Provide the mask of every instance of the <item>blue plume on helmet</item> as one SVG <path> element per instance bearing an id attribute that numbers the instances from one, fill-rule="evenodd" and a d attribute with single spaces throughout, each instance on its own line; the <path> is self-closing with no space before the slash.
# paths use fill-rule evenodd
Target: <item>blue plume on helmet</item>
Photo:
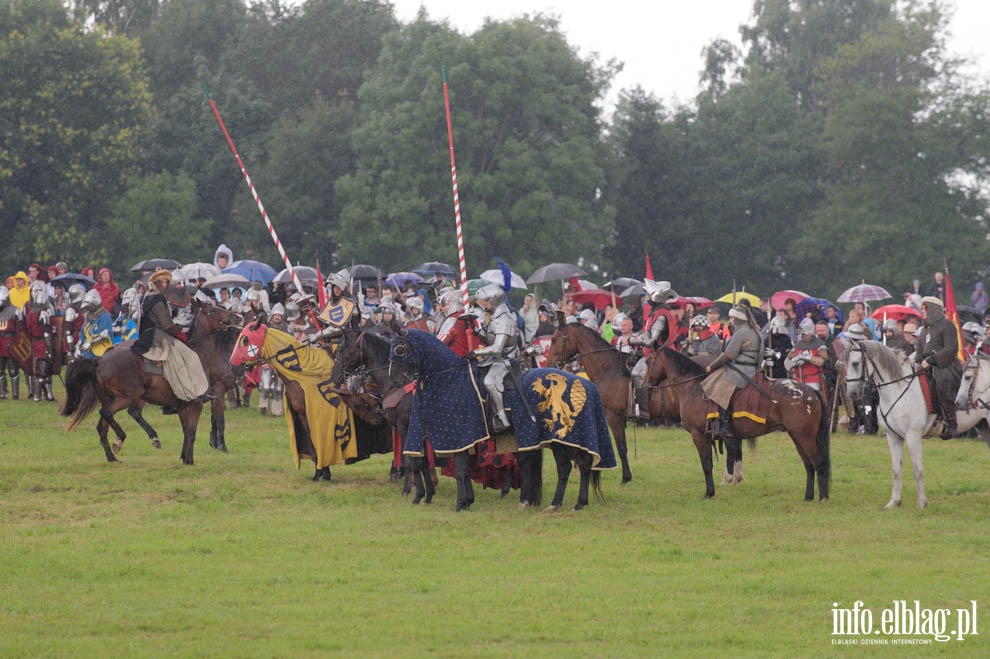
<path id="1" fill-rule="evenodd" d="M 512 284 L 512 274 L 510 269 L 501 258 L 496 257 L 496 262 L 503 275 L 503 280 L 502 285 L 507 294 L 511 290 Z"/>

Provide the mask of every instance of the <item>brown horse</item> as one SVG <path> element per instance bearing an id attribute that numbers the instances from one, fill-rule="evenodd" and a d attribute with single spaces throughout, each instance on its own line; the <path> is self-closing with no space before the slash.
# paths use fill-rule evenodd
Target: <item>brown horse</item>
<path id="1" fill-rule="evenodd" d="M 829 450 L 830 446 L 829 423 L 826 404 L 819 392 L 803 383 L 783 379 L 765 381 L 772 399 L 765 424 L 742 416 L 733 419 L 734 443 L 727 450 L 731 459 L 736 458 L 733 472 L 726 471 L 737 483 L 742 479 L 740 439 L 747 439 L 754 443 L 755 438 L 776 430 L 785 430 L 791 437 L 806 469 L 806 483 L 805 500 L 813 500 L 815 479 L 817 473 L 820 501 L 828 500 L 831 475 Z M 659 413 L 660 399 L 679 410 L 682 425 L 691 435 L 699 455 L 706 480 L 705 499 L 715 495 L 713 476 L 712 442 L 705 433 L 710 403 L 705 397 L 700 383 L 707 375 L 704 368 L 684 355 L 666 348 L 655 351 L 650 359 L 647 376 L 649 385 L 662 392 L 663 396 L 651 396 L 651 414 Z"/>
<path id="2" fill-rule="evenodd" d="M 550 350 L 547 356 L 547 365 L 559 368 L 573 359 L 579 359 L 589 378 L 598 387 L 604 408 L 607 423 L 611 431 L 622 466 L 622 483 L 628 483 L 632 478 L 625 432 L 626 416 L 630 386 L 630 376 L 626 363 L 627 355 L 618 351 L 596 332 L 579 323 L 558 323 L 558 328 L 552 338 Z"/>
<path id="3" fill-rule="evenodd" d="M 67 396 L 59 411 L 62 416 L 73 416 L 67 429 L 72 430 L 99 404 L 100 419 L 97 428 L 108 462 L 117 461 L 116 455 L 122 447 L 126 434 L 113 417 L 118 411 L 126 409 L 145 431 L 155 448 L 161 447 L 156 431 L 140 416 L 144 403 L 177 407 L 184 438 L 180 458 L 184 464 L 193 464 L 193 447 L 203 403 L 179 401 L 162 374 L 148 371 L 144 358 L 130 350 L 131 342 L 125 342 L 113 348 L 98 359 L 82 359 L 72 363 L 66 373 L 65 387 Z M 208 393 L 215 397 L 212 401 L 213 420 L 211 434 L 211 446 L 226 451 L 224 435 L 223 395 L 234 383 L 227 357 L 233 346 L 229 332 L 242 320 L 239 315 L 215 305 L 205 305 L 197 311 L 187 344 L 199 357 L 209 381 Z M 108 441 L 108 428 L 112 428 L 117 436 L 112 448 Z"/>

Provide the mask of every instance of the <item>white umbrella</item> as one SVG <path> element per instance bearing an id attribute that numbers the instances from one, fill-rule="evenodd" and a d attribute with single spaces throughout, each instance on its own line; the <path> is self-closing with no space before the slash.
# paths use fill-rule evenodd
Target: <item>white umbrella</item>
<path id="1" fill-rule="evenodd" d="M 218 288 L 231 287 L 247 288 L 250 287 L 250 281 L 242 275 L 234 273 L 225 273 L 210 278 L 206 280 L 204 287 L 214 289 Z"/>
<path id="2" fill-rule="evenodd" d="M 208 279 L 221 274 L 220 268 L 211 263 L 198 262 L 186 264 L 174 270 L 173 271 L 173 278 L 179 280 L 194 282 L 199 279 Z"/>
<path id="3" fill-rule="evenodd" d="M 480 275 L 480 278 L 493 283 L 504 284 L 504 278 L 501 270 L 496 268 L 487 270 Z M 519 275 L 511 271 L 511 288 L 516 289 L 528 289 L 525 280 Z"/>

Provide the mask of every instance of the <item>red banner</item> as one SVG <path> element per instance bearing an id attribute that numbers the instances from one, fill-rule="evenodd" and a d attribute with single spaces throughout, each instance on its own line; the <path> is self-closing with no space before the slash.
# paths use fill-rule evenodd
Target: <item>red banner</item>
<path id="1" fill-rule="evenodd" d="M 956 328 L 958 349 L 957 352 L 957 358 L 961 361 L 965 361 L 964 345 L 961 331 L 961 327 L 958 312 L 948 268 L 945 268 L 945 314 L 954 324 Z"/>

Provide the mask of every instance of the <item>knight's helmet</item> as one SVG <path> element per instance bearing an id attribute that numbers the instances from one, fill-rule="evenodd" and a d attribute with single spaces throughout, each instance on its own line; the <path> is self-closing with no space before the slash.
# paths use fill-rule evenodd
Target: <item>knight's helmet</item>
<path id="1" fill-rule="evenodd" d="M 4 285 L 0 285 L 0 308 L 2 308 L 8 303 L 9 299 L 9 292 L 8 288 Z"/>
<path id="2" fill-rule="evenodd" d="M 647 295 L 648 301 L 653 305 L 658 306 L 666 302 L 673 292 L 669 281 L 654 281 L 647 279 L 644 283 L 644 291 Z"/>
<path id="3" fill-rule="evenodd" d="M 255 310 L 259 310 L 262 305 L 260 291 L 257 290 L 253 289 L 248 289 L 245 295 L 245 305 L 255 308 Z"/>
<path id="4" fill-rule="evenodd" d="M 506 292 L 502 285 L 495 283 L 491 283 L 479 289 L 475 296 L 476 301 L 480 302 L 487 301 L 491 304 L 493 308 L 498 306 L 504 302 Z"/>
<path id="5" fill-rule="evenodd" d="M 326 282 L 328 286 L 338 286 L 342 291 L 346 291 L 348 289 L 349 281 L 349 273 L 345 270 L 332 274 L 328 277 Z"/>
<path id="6" fill-rule="evenodd" d="M 90 311 L 96 310 L 102 307 L 102 300 L 99 292 L 94 289 L 87 292 L 84 297 L 80 308 Z"/>
<path id="7" fill-rule="evenodd" d="M 463 296 L 461 291 L 451 288 L 441 293 L 441 302 L 447 306 L 448 314 L 458 313 L 464 310 Z"/>
<path id="8" fill-rule="evenodd" d="M 83 284 L 75 283 L 70 286 L 68 290 L 68 300 L 70 304 L 76 305 L 80 303 L 86 294 L 86 290 Z"/>
<path id="9" fill-rule="evenodd" d="M 770 332 L 774 334 L 787 334 L 787 322 L 785 318 L 775 315 L 770 321 Z"/>
<path id="10" fill-rule="evenodd" d="M 122 310 L 125 314 L 136 311 L 139 304 L 139 296 L 136 289 L 132 287 L 125 290 L 121 296 L 121 300 Z"/>
<path id="11" fill-rule="evenodd" d="M 273 317 L 277 315 L 282 316 L 283 320 L 286 316 L 286 307 L 281 303 L 277 303 L 272 306 L 270 313 L 270 317 Z"/>
<path id="12" fill-rule="evenodd" d="M 417 316 L 422 314 L 424 309 L 424 304 L 422 299 L 417 296 L 413 296 L 405 301 L 405 305 L 410 314 L 410 315 Z M 414 309 L 418 312 L 413 315 L 412 311 Z"/>
<path id="13" fill-rule="evenodd" d="M 285 306 L 285 319 L 290 322 L 298 320 L 301 316 L 301 312 L 298 303 L 290 300 Z"/>
<path id="14" fill-rule="evenodd" d="M 45 282 L 37 280 L 30 284 L 30 299 L 33 305 L 38 308 L 46 306 L 49 304 L 49 299 Z"/>

